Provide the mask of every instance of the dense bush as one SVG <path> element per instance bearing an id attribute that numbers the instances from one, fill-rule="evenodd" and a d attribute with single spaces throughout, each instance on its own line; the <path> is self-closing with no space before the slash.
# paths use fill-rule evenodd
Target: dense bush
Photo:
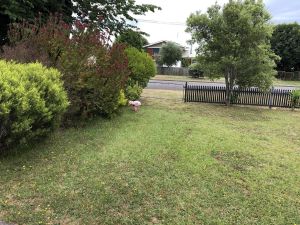
<path id="1" fill-rule="evenodd" d="M 182 58 L 181 61 L 181 67 L 186 68 L 188 68 L 192 63 L 192 59 L 190 58 Z"/>
<path id="2" fill-rule="evenodd" d="M 300 90 L 293 90 L 291 93 L 291 98 L 292 108 L 294 109 L 296 107 L 300 107 Z"/>
<path id="3" fill-rule="evenodd" d="M 120 92 L 118 100 L 118 106 L 126 106 L 128 102 L 127 98 L 126 98 L 124 90 L 122 89 Z"/>
<path id="4" fill-rule="evenodd" d="M 28 141 L 45 135 L 59 125 L 60 120 L 68 105 L 67 96 L 60 79 L 62 75 L 55 69 L 47 69 L 38 63 L 32 64 L 18 64 L 11 62 L 0 60 L 0 149 L 3 149 L 14 144 L 24 143 Z"/>
<path id="5" fill-rule="evenodd" d="M 108 40 L 102 32 L 77 21 L 72 28 L 58 18 L 51 16 L 46 24 L 40 24 L 38 20 L 33 24 L 26 23 L 13 25 L 9 32 L 12 46 L 4 47 L 4 52 L 2 56 L 7 59 L 12 59 L 21 62 L 34 62 L 37 60 L 45 65 L 55 67 L 63 74 L 64 86 L 67 92 L 70 103 L 66 117 L 68 120 L 77 117 L 84 118 L 99 114 L 109 116 L 118 108 L 118 102 L 121 89 L 125 89 L 125 85 L 127 81 L 129 73 L 127 57 L 125 53 L 125 49 L 122 44 L 108 45 Z"/>
<path id="6" fill-rule="evenodd" d="M 1 54 L 1 58 L 5 58 L 7 60 L 13 60 L 22 63 L 29 63 L 38 61 L 46 66 L 56 66 L 57 61 L 58 61 L 66 43 L 68 42 L 71 30 L 71 26 L 68 25 L 62 20 L 58 17 L 54 16 L 50 16 L 48 20 L 45 24 L 42 24 L 40 19 L 37 18 L 33 23 L 30 23 L 25 21 L 21 23 L 15 23 L 11 24 L 8 34 L 10 44 L 3 46 L 3 53 Z"/>
<path id="7" fill-rule="evenodd" d="M 140 95 L 141 96 L 143 88 L 138 85 L 139 84 L 136 84 L 132 85 L 128 85 L 126 89 L 126 98 L 130 100 L 135 100 L 139 99 Z"/>
<path id="8" fill-rule="evenodd" d="M 61 56 L 57 67 L 63 74 L 65 85 L 71 104 L 69 108 L 69 115 L 84 118 L 99 114 L 107 116 L 111 116 L 118 107 L 119 105 L 119 98 L 121 90 L 125 88 L 129 73 L 127 59 L 123 45 L 117 44 L 109 48 L 104 45 L 97 33 L 90 32 L 88 33 L 77 33 L 67 44 L 64 51 Z"/>
<path id="9" fill-rule="evenodd" d="M 201 65 L 198 63 L 194 63 L 190 65 L 189 68 L 189 75 L 193 77 L 193 78 L 197 78 L 204 77 L 204 73 L 202 69 L 201 70 Z"/>
<path id="10" fill-rule="evenodd" d="M 156 69 L 155 64 L 152 58 L 147 53 L 139 51 L 135 48 L 131 47 L 125 50 L 128 58 L 128 64 L 130 71 L 129 79 L 128 79 L 126 91 L 126 95 L 128 99 L 132 100 L 136 99 L 140 96 L 141 92 L 142 89 L 146 87 L 151 77 L 155 76 L 156 72 Z"/>

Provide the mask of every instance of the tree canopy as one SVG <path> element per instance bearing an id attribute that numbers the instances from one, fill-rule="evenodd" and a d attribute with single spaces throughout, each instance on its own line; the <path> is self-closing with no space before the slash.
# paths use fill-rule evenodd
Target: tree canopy
<path id="1" fill-rule="evenodd" d="M 116 40 L 117 43 L 124 43 L 139 50 L 143 50 L 143 46 L 147 45 L 148 43 L 147 39 L 143 36 L 143 33 L 136 31 L 135 31 L 131 29 L 127 29 L 118 36 Z"/>
<path id="2" fill-rule="evenodd" d="M 2 0 L 0 6 L 0 45 L 3 45 L 7 40 L 7 35 L 8 25 L 13 22 L 19 22 L 23 20 L 32 20 L 40 14 L 46 19 L 51 13 L 60 13 L 66 22 L 72 22 L 72 12 L 74 17 L 82 22 L 92 24 L 111 34 L 115 35 L 129 28 L 135 28 L 135 26 L 128 23 L 128 21 L 138 21 L 133 17 L 136 15 L 142 15 L 149 11 L 153 12 L 160 8 L 154 5 L 148 4 L 136 4 L 135 0 L 57 0 Z"/>
<path id="3" fill-rule="evenodd" d="M 167 42 L 167 43 L 163 45 L 160 51 L 160 63 L 163 64 L 167 65 L 168 67 L 173 65 L 177 63 L 178 61 L 182 59 L 182 56 L 183 52 L 180 46 L 177 44 L 173 42 Z"/>
<path id="4" fill-rule="evenodd" d="M 262 0 L 230 0 L 223 8 L 217 4 L 210 7 L 206 13 L 197 12 L 190 15 L 187 21 L 187 31 L 192 34 L 192 41 L 199 43 L 198 54 L 198 59 L 201 64 L 206 75 L 209 75 L 211 79 L 216 78 L 225 77 L 226 89 L 226 103 L 230 104 L 233 87 L 236 85 L 243 87 L 257 86 L 264 89 L 269 88 L 272 83 L 272 78 L 275 74 L 274 70 L 276 55 L 271 51 L 270 40 L 272 33 L 272 25 L 270 25 L 270 15 L 265 8 Z"/>
<path id="5" fill-rule="evenodd" d="M 129 24 L 128 21 L 138 22 L 134 17 L 136 15 L 143 15 L 147 12 L 151 11 L 152 12 L 161 8 L 151 4 L 136 4 L 136 0 L 75 0 L 76 4 L 75 5 L 74 11 L 79 19 L 83 22 L 87 22 L 95 24 L 102 29 L 106 29 L 109 33 L 113 34 L 117 34 L 129 28 L 135 28 L 136 26 Z"/>
<path id="6" fill-rule="evenodd" d="M 271 43 L 273 51 L 282 58 L 277 64 L 277 69 L 283 71 L 300 71 L 300 25 L 296 23 L 292 24 L 282 24 L 276 25 L 275 29 L 272 36 Z"/>
<path id="7" fill-rule="evenodd" d="M 7 32 L 9 24 L 15 22 L 19 22 L 23 20 L 32 21 L 37 17 L 41 16 L 44 21 L 48 18 L 49 14 L 58 13 L 62 15 L 63 19 L 67 22 L 72 22 L 72 15 L 73 7 L 72 0 L 21 0 L 23 1 L 15 0 L 2 0 L 0 6 L 0 46 L 7 42 Z"/>

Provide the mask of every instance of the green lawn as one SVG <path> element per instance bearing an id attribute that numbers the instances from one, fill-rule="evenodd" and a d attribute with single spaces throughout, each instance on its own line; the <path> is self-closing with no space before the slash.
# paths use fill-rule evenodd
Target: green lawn
<path id="1" fill-rule="evenodd" d="M 98 119 L 81 129 L 71 129 L 56 132 L 42 143 L 20 152 L 0 159 L 0 220 L 20 224 L 181 224 L 288 224 L 292 225 L 300 223 L 300 111 L 246 107 L 230 107 L 208 104 L 185 104 L 180 101 L 181 93 L 173 91 L 157 91 L 145 90 L 142 109 L 139 113 L 134 113 L 127 108 L 123 108 L 123 113 L 111 120 Z"/>
<path id="2" fill-rule="evenodd" d="M 191 76 L 183 76 L 165 75 L 157 75 L 152 79 L 157 80 L 176 81 L 180 81 L 199 82 L 213 82 L 207 78 L 208 77 L 200 79 L 189 77 Z M 300 89 L 300 81 L 287 81 L 276 79 L 274 77 L 273 85 L 280 86 L 290 85 L 293 86 L 299 86 Z M 223 78 L 213 81 L 216 82 L 221 83 L 225 83 L 225 82 L 224 78 Z"/>

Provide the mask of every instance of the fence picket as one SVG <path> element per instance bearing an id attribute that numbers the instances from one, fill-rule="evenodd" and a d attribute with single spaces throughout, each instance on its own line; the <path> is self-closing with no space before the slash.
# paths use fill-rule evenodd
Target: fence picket
<path id="1" fill-rule="evenodd" d="M 284 107 L 291 108 L 291 99 L 290 90 L 274 89 L 274 88 L 267 92 L 259 90 L 258 88 L 241 88 L 235 87 L 232 92 L 233 94 L 232 104 L 251 105 L 265 106 L 274 107 Z M 215 103 L 224 104 L 226 99 L 226 88 L 222 86 L 216 86 L 190 85 L 186 82 L 184 86 L 184 102 L 198 102 Z"/>

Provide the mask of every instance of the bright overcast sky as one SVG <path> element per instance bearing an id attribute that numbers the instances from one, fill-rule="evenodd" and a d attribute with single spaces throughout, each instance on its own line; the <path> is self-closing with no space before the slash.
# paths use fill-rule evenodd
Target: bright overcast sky
<path id="1" fill-rule="evenodd" d="M 153 4 L 161 7 L 163 9 L 154 13 L 149 13 L 145 16 L 139 16 L 140 21 L 137 26 L 143 31 L 151 35 L 147 38 L 150 43 L 162 40 L 168 40 L 177 42 L 186 46 L 186 42 L 189 38 L 189 34 L 185 33 L 185 21 L 190 14 L 198 10 L 205 12 L 207 8 L 216 2 L 216 0 L 135 0 L 139 4 L 145 3 L 148 4 Z M 265 0 L 265 4 L 272 15 L 272 21 L 275 23 L 300 21 L 300 0 Z M 218 2 L 221 6 L 229 0 L 218 0 Z"/>

